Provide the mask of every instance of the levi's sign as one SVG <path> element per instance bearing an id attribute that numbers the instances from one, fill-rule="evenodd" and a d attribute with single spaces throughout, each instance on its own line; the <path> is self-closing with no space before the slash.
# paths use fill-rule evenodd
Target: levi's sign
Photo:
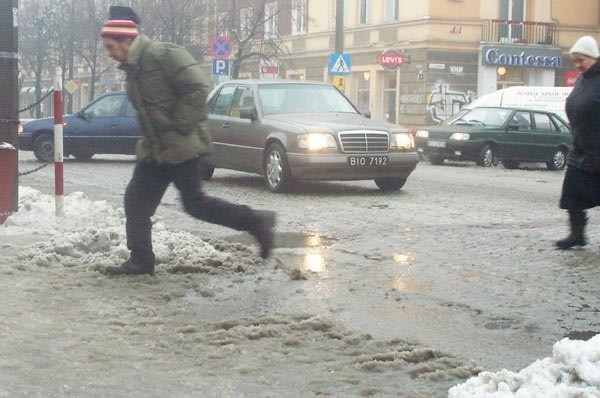
<path id="1" fill-rule="evenodd" d="M 561 67 L 562 63 L 562 54 L 560 49 L 537 49 L 517 47 L 498 47 L 482 46 L 482 63 L 496 66 L 498 65 L 520 67 L 547 68 L 551 68 L 556 69 Z"/>
<path id="2" fill-rule="evenodd" d="M 381 65 L 384 69 L 389 70 L 394 70 L 400 66 L 404 63 L 404 54 L 399 52 L 395 50 L 390 50 L 388 49 L 379 54 L 378 59 L 379 65 Z"/>

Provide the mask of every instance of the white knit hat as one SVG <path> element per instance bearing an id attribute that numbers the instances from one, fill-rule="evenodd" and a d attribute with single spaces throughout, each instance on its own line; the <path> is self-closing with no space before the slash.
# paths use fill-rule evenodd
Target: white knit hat
<path id="1" fill-rule="evenodd" d="M 598 45 L 596 41 L 593 37 L 589 36 L 583 36 L 577 40 L 568 53 L 572 54 L 576 53 L 596 59 L 600 57 L 600 51 Z"/>

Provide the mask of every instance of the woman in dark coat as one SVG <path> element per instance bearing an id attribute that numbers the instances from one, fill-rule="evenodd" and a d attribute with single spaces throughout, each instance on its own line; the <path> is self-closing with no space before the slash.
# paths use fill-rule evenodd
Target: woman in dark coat
<path id="1" fill-rule="evenodd" d="M 569 249 L 573 247 L 586 245 L 584 231 L 587 220 L 585 210 L 600 205 L 600 64 L 598 60 L 600 53 L 596 40 L 590 36 L 584 36 L 577 40 L 570 51 L 575 67 L 581 74 L 578 78 L 574 87 L 566 102 L 566 112 L 571 126 L 573 137 L 573 147 L 569 154 L 567 170 L 565 175 L 560 202 L 560 208 L 567 210 L 569 215 L 570 233 L 567 237 L 556 242 L 555 246 L 559 249 Z"/>

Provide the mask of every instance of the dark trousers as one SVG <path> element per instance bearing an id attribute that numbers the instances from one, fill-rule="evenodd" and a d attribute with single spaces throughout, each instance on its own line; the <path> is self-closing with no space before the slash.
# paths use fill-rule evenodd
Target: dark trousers
<path id="1" fill-rule="evenodd" d="M 126 218 L 127 247 L 131 252 L 131 259 L 134 263 L 146 266 L 155 266 L 155 256 L 152 249 L 151 220 L 169 184 L 173 182 L 180 193 L 185 211 L 192 216 L 201 220 L 239 230 L 247 231 L 252 229 L 256 222 L 254 212 L 247 206 L 233 204 L 223 200 L 207 196 L 201 191 L 200 168 L 206 164 L 203 156 L 175 165 L 159 165 L 155 163 L 137 163 L 133 175 L 126 189 L 124 201 Z"/>

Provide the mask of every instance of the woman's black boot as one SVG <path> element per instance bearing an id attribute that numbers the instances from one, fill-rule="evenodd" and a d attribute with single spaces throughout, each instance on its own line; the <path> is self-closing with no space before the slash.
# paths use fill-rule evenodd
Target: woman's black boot
<path id="1" fill-rule="evenodd" d="M 563 250 L 569 249 L 576 246 L 585 246 L 587 243 L 585 239 L 584 232 L 587 220 L 586 215 L 584 211 L 569 211 L 570 234 L 565 238 L 556 242 L 555 245 L 558 249 Z"/>

